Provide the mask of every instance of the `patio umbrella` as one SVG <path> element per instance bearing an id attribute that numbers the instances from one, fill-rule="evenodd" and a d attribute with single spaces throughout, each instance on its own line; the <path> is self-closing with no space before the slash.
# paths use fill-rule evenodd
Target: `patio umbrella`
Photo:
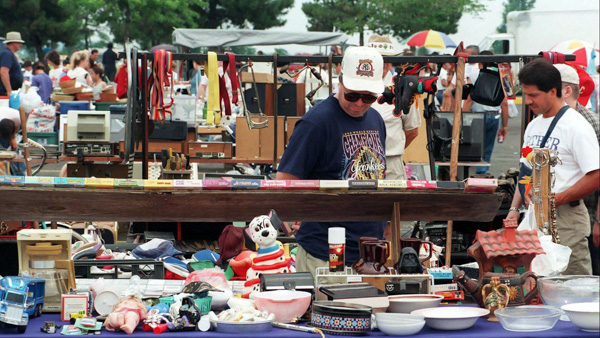
<path id="1" fill-rule="evenodd" d="M 588 63 L 591 56 L 592 50 L 595 49 L 597 56 L 599 52 L 599 49 L 594 47 L 591 43 L 585 41 L 579 40 L 568 40 L 561 42 L 550 49 L 553 51 L 560 52 L 566 54 L 572 54 L 576 55 L 576 60 L 572 63 L 580 65 L 584 67 L 588 67 Z M 596 66 L 598 63 L 598 55 L 595 59 Z"/>
<path id="2" fill-rule="evenodd" d="M 415 46 L 433 48 L 438 48 L 442 49 L 447 48 L 453 48 L 457 46 L 446 34 L 433 30 L 427 30 L 418 32 L 405 39 L 402 43 L 411 46 Z"/>

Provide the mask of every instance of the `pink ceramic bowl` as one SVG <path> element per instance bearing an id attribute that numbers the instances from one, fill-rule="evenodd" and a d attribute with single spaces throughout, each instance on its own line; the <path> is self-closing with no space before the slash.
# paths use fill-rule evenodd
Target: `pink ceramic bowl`
<path id="1" fill-rule="evenodd" d="M 266 291 L 258 293 L 254 296 L 254 299 L 257 309 L 261 311 L 266 311 L 275 315 L 275 321 L 286 323 L 291 322 L 292 318 L 301 317 L 306 312 L 310 304 L 311 298 L 311 294 L 307 292 L 301 291 L 278 290 L 276 291 Z"/>

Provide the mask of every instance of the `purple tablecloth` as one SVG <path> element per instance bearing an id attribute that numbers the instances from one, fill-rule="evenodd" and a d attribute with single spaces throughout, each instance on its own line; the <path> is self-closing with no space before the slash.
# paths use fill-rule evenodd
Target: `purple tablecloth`
<path id="1" fill-rule="evenodd" d="M 551 337 L 567 337 L 582 336 L 599 337 L 598 333 L 589 333 L 581 331 L 572 322 L 559 321 L 552 330 L 536 332 L 513 332 L 504 330 L 499 323 L 490 323 L 483 317 L 471 328 L 467 330 L 455 331 L 442 331 L 432 330 L 426 326 L 415 336 L 422 337 L 483 337 L 487 338 L 496 337 L 542 337 L 546 338 Z M 192 336 L 211 337 L 233 337 L 237 338 L 278 337 L 294 338 L 319 337 L 316 335 L 303 332 L 273 328 L 271 332 L 247 334 L 224 334 L 211 331 L 207 332 L 193 331 L 195 332 L 172 332 L 166 331 L 159 335 L 149 332 L 142 331 L 140 326 L 130 337 L 188 337 Z M 57 314 L 45 314 L 40 317 L 31 320 L 29 325 L 25 334 L 18 334 L 13 327 L 0 328 L 0 336 L 13 337 L 40 337 L 47 338 L 52 336 L 40 331 L 44 321 L 53 321 L 59 324 L 69 324 L 59 322 L 60 316 Z M 115 336 L 126 337 L 129 336 L 122 332 L 111 332 L 103 330 L 101 336 Z M 377 330 L 369 333 L 369 336 L 386 336 Z M 330 337 L 339 337 L 341 336 L 327 335 Z M 57 336 L 61 334 L 56 333 Z"/>

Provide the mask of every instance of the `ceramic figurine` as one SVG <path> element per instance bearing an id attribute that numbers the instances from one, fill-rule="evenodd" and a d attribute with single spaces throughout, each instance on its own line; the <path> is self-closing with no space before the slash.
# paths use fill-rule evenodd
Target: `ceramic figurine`
<path id="1" fill-rule="evenodd" d="M 257 256 L 252 259 L 252 266 L 246 271 L 246 280 L 243 291 L 242 297 L 249 298 L 253 292 L 259 292 L 259 278 L 260 274 L 267 274 L 290 273 L 290 260 L 284 257 L 284 251 L 281 245 L 277 241 L 277 230 L 273 225 L 269 216 L 264 215 L 255 217 L 249 225 L 249 231 L 252 241 L 257 244 L 258 248 Z"/>
<path id="2" fill-rule="evenodd" d="M 145 319 L 147 315 L 147 311 L 144 305 L 137 297 L 131 295 L 121 299 L 113 308 L 113 311 L 107 317 L 104 323 L 105 328 L 110 331 L 115 331 L 122 330 L 128 334 L 132 333 L 140 322 Z"/>
<path id="3" fill-rule="evenodd" d="M 508 305 L 510 289 L 505 285 L 500 283 L 499 277 L 492 277 L 490 284 L 486 284 L 482 289 L 481 293 L 484 300 L 484 304 L 486 309 L 490 310 L 490 315 L 487 321 L 495 322 L 499 321 L 494 314 L 495 310 L 503 308 Z"/>

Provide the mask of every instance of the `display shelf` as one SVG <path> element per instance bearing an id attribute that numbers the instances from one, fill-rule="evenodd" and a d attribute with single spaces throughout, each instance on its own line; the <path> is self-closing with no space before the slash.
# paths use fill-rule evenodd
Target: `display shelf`
<path id="1" fill-rule="evenodd" d="M 2 206 L 2 219 L 7 220 L 113 221 L 181 221 L 186 222 L 251 221 L 256 215 L 265 214 L 274 208 L 283 221 L 390 221 L 396 202 L 402 215 L 402 220 L 448 220 L 491 221 L 496 214 L 502 198 L 500 194 L 469 193 L 460 191 L 339 191 L 299 190 L 265 191 L 219 190 L 177 191 L 135 191 L 107 189 L 54 188 L 34 188 L 2 186 L 0 190 L 0 202 Z"/>

